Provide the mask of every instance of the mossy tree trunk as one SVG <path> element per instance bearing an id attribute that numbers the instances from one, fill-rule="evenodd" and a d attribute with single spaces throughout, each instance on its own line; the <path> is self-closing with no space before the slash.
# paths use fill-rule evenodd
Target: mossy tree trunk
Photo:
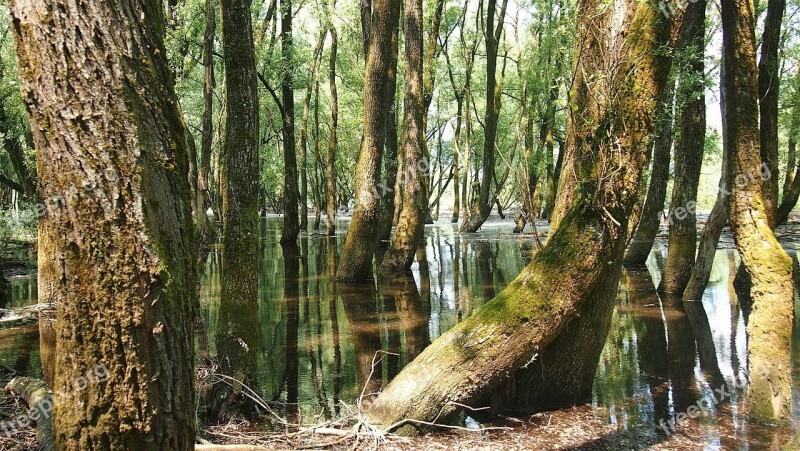
<path id="1" fill-rule="evenodd" d="M 786 0 L 769 0 L 761 43 L 761 53 L 758 68 L 758 82 L 760 126 L 760 151 L 762 162 L 769 170 L 772 176 L 762 181 L 762 192 L 766 214 L 773 228 L 777 226 L 777 215 L 779 202 L 779 145 L 778 112 L 780 76 L 780 65 L 781 27 L 786 6 Z"/>
<path id="2" fill-rule="evenodd" d="M 564 181 L 569 178 L 572 196 L 559 196 L 559 201 L 568 201 L 554 221 L 552 237 L 519 277 L 494 299 L 434 342 L 390 383 L 368 411 L 368 420 L 378 427 L 388 429 L 402 428 L 401 432 L 413 432 L 414 420 L 446 419 L 459 410 L 459 404 L 473 405 L 482 401 L 517 369 L 530 363 L 550 344 L 580 318 L 584 307 L 597 304 L 605 306 L 603 314 L 610 316 L 615 290 L 610 290 L 618 281 L 627 233 L 627 220 L 638 197 L 637 190 L 642 169 L 646 162 L 648 142 L 652 129 L 655 101 L 665 78 L 655 56 L 657 10 L 654 5 L 626 0 L 617 0 L 613 9 L 596 0 L 584 0 L 579 5 L 578 41 L 581 47 L 572 98 L 576 105 L 568 123 L 570 171 L 565 171 Z M 596 363 L 598 354 L 582 353 L 580 359 Z M 604 77 L 611 67 L 619 68 L 620 77 Z"/>
<path id="3" fill-rule="evenodd" d="M 233 377 L 246 385 L 253 384 L 255 377 L 256 352 L 248 352 L 248 347 L 256 348 L 257 336 L 250 318 L 257 318 L 258 300 L 259 246 L 260 237 L 259 216 L 259 107 L 250 0 L 222 0 L 221 7 L 222 39 L 225 57 L 226 99 L 226 127 L 221 159 L 222 175 L 221 180 L 223 232 L 222 239 L 222 258 L 220 310 L 217 333 L 217 350 L 221 374 Z M 221 420 L 230 406 L 245 399 L 241 393 L 241 387 L 220 383 L 214 391 L 209 415 L 212 419 Z"/>
<path id="4" fill-rule="evenodd" d="M 355 207 L 346 240 L 343 248 L 337 275 L 339 280 L 355 280 L 371 278 L 374 253 L 377 241 L 377 225 L 380 214 L 380 199 L 376 192 L 380 180 L 381 164 L 386 132 L 386 118 L 390 107 L 386 103 L 386 89 L 389 82 L 388 74 L 391 60 L 391 37 L 394 26 L 392 8 L 399 8 L 399 0 L 374 0 L 371 5 L 370 36 L 365 73 L 365 113 L 363 133 L 355 178 Z"/>
<path id="5" fill-rule="evenodd" d="M 296 147 L 295 124 L 294 80 L 293 72 L 295 68 L 292 27 L 292 20 L 294 13 L 291 0 L 281 0 L 281 46 L 283 71 L 281 84 L 283 152 L 284 166 L 284 211 L 283 230 L 281 238 L 281 244 L 295 246 L 300 229 L 300 224 L 298 207 L 300 196 L 298 185 L 297 152 Z M 307 210 L 302 215 L 307 216 Z"/>
<path id="6" fill-rule="evenodd" d="M 696 202 L 706 134 L 705 77 L 705 34 L 706 2 L 695 2 L 689 4 L 686 11 L 683 26 L 680 33 L 678 48 L 682 56 L 680 80 L 678 94 L 682 108 L 679 119 L 680 134 L 675 147 L 675 176 L 670 205 L 668 251 L 659 291 L 681 296 L 689 282 L 695 260 L 697 234 L 696 215 Z"/>
<path id="7" fill-rule="evenodd" d="M 750 293 L 753 305 L 748 324 L 748 362 L 749 382 L 747 400 L 750 418 L 756 421 L 788 424 L 791 417 L 791 387 L 793 307 L 792 262 L 773 234 L 762 195 L 761 158 L 759 147 L 759 123 L 756 48 L 754 32 L 755 20 L 751 2 L 744 0 L 722 0 L 723 51 L 724 75 L 722 83 L 725 100 L 724 118 L 728 131 L 724 145 L 728 153 L 727 184 L 732 194 L 728 197 L 729 220 L 738 251 L 752 283 Z"/>
<path id="8" fill-rule="evenodd" d="M 186 134 L 164 48 L 165 18 L 160 1 L 69 1 L 35 2 L 9 1 L 19 63 L 21 95 L 27 106 L 38 156 L 40 184 L 43 197 L 64 199 L 48 216 L 47 249 L 55 252 L 51 289 L 58 296 L 55 389 L 66 394 L 55 398 L 56 448 L 64 450 L 104 449 L 190 450 L 195 442 L 193 321 L 197 310 L 195 257 Z M 85 378 L 88 373 L 107 377 Z"/>
<path id="9" fill-rule="evenodd" d="M 652 160 L 652 168 L 646 198 L 640 214 L 640 220 L 632 239 L 624 256 L 624 263 L 626 267 L 644 267 L 660 229 L 666 199 L 669 177 L 671 153 L 673 142 L 673 123 L 674 116 L 675 82 L 671 79 L 664 88 L 657 104 L 656 122 L 653 139 Z"/>
<path id="10" fill-rule="evenodd" d="M 404 7 L 405 72 L 404 77 L 404 119 L 402 140 L 404 159 L 404 192 L 402 209 L 397 227 L 391 238 L 390 248 L 385 255 L 381 267 L 382 271 L 404 271 L 409 270 L 413 262 L 417 247 L 424 234 L 425 216 L 428 206 L 428 199 L 424 180 L 426 174 L 422 172 L 424 139 L 423 68 L 422 52 L 423 40 L 423 24 L 422 0 L 407 0 Z"/>

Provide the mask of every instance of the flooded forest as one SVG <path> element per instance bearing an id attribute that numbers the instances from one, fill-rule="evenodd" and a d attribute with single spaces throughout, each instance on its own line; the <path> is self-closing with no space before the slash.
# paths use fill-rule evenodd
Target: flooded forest
<path id="1" fill-rule="evenodd" d="M 6 0 L 0 7 L 0 450 L 153 450 L 256 451 L 278 449 L 384 450 L 800 450 L 800 108 L 800 2 L 796 0 L 108 0 Z"/>

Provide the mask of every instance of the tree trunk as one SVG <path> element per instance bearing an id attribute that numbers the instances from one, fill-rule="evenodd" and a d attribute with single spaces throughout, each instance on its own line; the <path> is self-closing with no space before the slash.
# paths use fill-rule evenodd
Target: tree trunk
<path id="1" fill-rule="evenodd" d="M 405 74 L 404 79 L 404 121 L 402 141 L 404 150 L 404 193 L 402 209 L 397 228 L 391 238 L 390 248 L 385 255 L 381 267 L 382 271 L 393 272 L 410 270 L 418 245 L 424 234 L 425 217 L 428 201 L 423 180 L 425 174 L 422 170 L 423 143 L 424 137 L 423 73 L 422 0 L 407 0 L 404 9 Z"/>
<path id="2" fill-rule="evenodd" d="M 204 34 L 203 57 L 204 76 L 203 91 L 203 102 L 201 148 L 198 169 L 196 212 L 196 222 L 202 235 L 201 242 L 208 240 L 214 232 L 214 224 L 210 222 L 207 216 L 207 211 L 209 207 L 210 189 L 211 160 L 213 148 L 214 131 L 213 120 L 214 111 L 213 106 L 213 98 L 216 85 L 214 66 L 214 42 L 216 34 L 216 23 L 215 0 L 205 0 L 205 14 L 206 28 Z"/>
<path id="3" fill-rule="evenodd" d="M 0 306 L 4 307 L 10 302 L 11 298 L 11 292 L 10 285 L 7 279 L 3 273 L 2 269 L 0 269 Z"/>
<path id="4" fill-rule="evenodd" d="M 400 16 L 392 13 L 392 8 L 399 8 L 399 0 L 374 0 L 372 4 L 372 14 L 370 24 L 371 35 L 365 73 L 365 113 L 363 134 L 355 178 L 356 189 L 355 196 L 356 203 L 348 233 L 343 249 L 337 276 L 338 280 L 355 280 L 372 278 L 372 262 L 377 240 L 377 224 L 379 217 L 379 197 L 374 194 L 380 179 L 381 162 L 386 131 L 386 118 L 389 107 L 386 103 L 386 88 L 389 81 L 388 75 L 391 59 L 391 37 L 394 24 L 391 18 Z"/>
<path id="5" fill-rule="evenodd" d="M 644 267 L 660 229 L 668 186 L 671 154 L 673 142 L 673 115 L 675 96 L 674 81 L 670 80 L 660 96 L 657 107 L 656 123 L 653 140 L 653 146 L 652 169 L 646 199 L 640 215 L 640 221 L 626 252 L 624 259 L 625 267 Z"/>
<path id="6" fill-rule="evenodd" d="M 242 342 L 254 347 L 257 342 L 257 329 L 249 318 L 257 318 L 258 300 L 259 252 L 260 247 L 259 206 L 259 107 L 252 25 L 249 0 L 222 0 L 221 5 L 222 38 L 225 57 L 226 96 L 226 128 L 221 161 L 222 173 L 221 181 L 223 230 L 222 243 L 222 281 L 217 338 L 217 352 L 220 363 L 220 372 L 248 385 L 255 382 L 255 352 L 248 352 Z M 222 420 L 229 408 L 236 402 L 247 401 L 241 394 L 241 386 L 230 386 L 221 381 L 215 388 L 209 414 L 210 419 Z"/>
<path id="7" fill-rule="evenodd" d="M 758 90 L 760 105 L 760 153 L 762 162 L 770 172 L 771 176 L 762 181 L 762 193 L 766 215 L 773 229 L 777 226 L 777 216 L 779 193 L 778 189 L 779 169 L 779 147 L 778 108 L 779 100 L 781 28 L 786 6 L 786 0 L 769 0 L 762 38 L 760 60 L 758 66 Z"/>
<path id="8" fill-rule="evenodd" d="M 786 179 L 783 194 L 778 212 L 776 224 L 780 225 L 784 223 L 788 220 L 789 215 L 794 208 L 800 196 L 800 177 L 795 173 L 800 167 L 796 167 L 797 149 L 797 140 L 800 134 L 800 64 L 796 76 L 796 85 L 794 103 L 792 110 L 788 140 L 788 157 Z"/>
<path id="9" fill-rule="evenodd" d="M 16 132 L 12 128 L 12 120 L 8 115 L 4 103 L 0 101 L 0 127 L 2 127 L 2 144 L 8 156 L 17 179 L 17 183 L 5 183 L 10 187 L 31 200 L 35 200 L 37 196 L 36 176 L 35 172 L 30 171 L 26 162 L 24 148 Z M 0 66 L 0 79 L 4 78 L 4 70 Z"/>
<path id="10" fill-rule="evenodd" d="M 701 2 L 689 3 L 686 11 L 678 45 L 682 55 L 687 55 L 687 67 L 682 71 L 678 96 L 684 106 L 679 119 L 680 135 L 675 147 L 675 177 L 670 205 L 668 252 L 659 291 L 681 296 L 689 282 L 695 260 L 697 232 L 696 217 L 696 201 L 706 135 L 705 74 L 704 64 L 706 4 Z"/>
<path id="11" fill-rule="evenodd" d="M 414 433 L 415 420 L 445 420 L 459 410 L 459 405 L 479 403 L 514 371 L 533 362 L 537 355 L 563 332 L 569 331 L 588 309 L 596 308 L 610 318 L 622 257 L 627 236 L 627 219 L 637 199 L 636 191 L 640 174 L 645 163 L 655 101 L 665 76 L 652 54 L 657 44 L 653 38 L 656 15 L 655 5 L 627 0 L 618 0 L 613 9 L 596 0 L 585 0 L 579 5 L 578 43 L 582 48 L 572 89 L 574 102 L 583 117 L 569 119 L 569 177 L 572 196 L 558 198 L 570 202 L 554 220 L 552 237 L 517 279 L 497 297 L 434 342 L 387 386 L 367 413 L 368 421 L 383 429 L 398 429 L 404 433 Z M 596 365 L 605 335 L 595 338 L 592 352 L 578 353 L 588 368 Z M 625 77 L 604 77 L 608 67 L 617 67 Z M 621 13 L 618 23 L 622 26 L 612 28 L 612 17 Z M 598 133 L 601 128 L 612 133 Z"/>
<path id="12" fill-rule="evenodd" d="M 300 195 L 298 187 L 298 175 L 296 151 L 294 90 L 293 82 L 294 60 L 294 55 L 292 29 L 292 20 L 293 12 L 291 0 L 281 0 L 281 29 L 282 59 L 283 69 L 281 90 L 283 111 L 283 125 L 282 129 L 283 141 L 284 175 L 284 212 L 283 231 L 280 242 L 284 245 L 295 245 L 300 231 L 300 225 L 298 207 Z"/>
<path id="13" fill-rule="evenodd" d="M 387 118 L 387 126 L 385 142 L 385 153 L 384 164 L 386 169 L 385 180 L 384 184 L 378 188 L 381 199 L 381 216 L 378 228 L 378 240 L 382 243 L 388 243 L 390 238 L 395 216 L 399 214 L 401 205 L 396 202 L 395 190 L 398 178 L 398 128 L 397 117 L 398 103 L 396 99 L 397 85 L 397 67 L 399 52 L 399 16 L 397 22 L 392 17 L 392 23 L 398 23 L 398 27 L 393 28 L 389 69 L 389 82 L 387 86 L 387 93 L 390 109 Z M 393 9 L 392 14 L 400 14 L 399 9 Z"/>
<path id="14" fill-rule="evenodd" d="M 738 251 L 752 281 L 751 295 L 753 302 L 753 309 L 748 322 L 748 355 L 749 381 L 747 400 L 750 418 L 755 421 L 788 424 L 791 417 L 791 332 L 793 325 L 793 305 L 792 262 L 773 234 L 762 196 L 761 161 L 759 150 L 759 125 L 757 73 L 754 28 L 755 20 L 751 3 L 744 0 L 722 0 L 723 51 L 724 75 L 722 84 L 725 100 L 724 116 L 728 130 L 728 138 L 724 144 L 729 156 L 727 180 L 731 194 L 728 199 L 729 220 Z"/>
<path id="15" fill-rule="evenodd" d="M 300 224 L 300 229 L 307 229 L 308 225 L 308 181 L 307 166 L 309 117 L 311 108 L 311 102 L 318 74 L 324 43 L 328 30 L 326 26 L 323 26 L 315 48 L 312 62 L 309 69 L 306 91 L 306 95 L 303 108 L 300 155 L 301 162 L 300 171 L 301 186 L 300 195 L 300 203 L 301 207 Z M 317 164 L 315 159 L 314 165 L 316 168 Z"/>
<path id="16" fill-rule="evenodd" d="M 331 37 L 331 45 L 329 61 L 329 82 L 331 97 L 330 106 L 331 112 L 329 142 L 326 165 L 327 197 L 326 207 L 327 217 L 327 236 L 334 236 L 336 231 L 335 219 L 337 208 L 335 174 L 335 164 L 336 152 L 338 144 L 338 95 L 336 83 L 336 62 L 338 50 L 338 35 L 335 27 L 331 21 L 328 26 Z"/>
<path id="17" fill-rule="evenodd" d="M 164 48 L 165 18 L 160 1 L 84 1 L 78 6 L 72 1 L 47 2 L 9 1 L 14 28 L 22 97 L 27 104 L 37 150 L 43 198 L 63 200 L 49 215 L 47 237 L 58 261 L 49 280 L 58 299 L 56 390 L 65 393 L 54 401 L 55 446 L 58 450 L 101 449 L 192 450 L 195 441 L 193 320 L 197 311 L 195 254 L 188 172 L 187 138 Z"/>

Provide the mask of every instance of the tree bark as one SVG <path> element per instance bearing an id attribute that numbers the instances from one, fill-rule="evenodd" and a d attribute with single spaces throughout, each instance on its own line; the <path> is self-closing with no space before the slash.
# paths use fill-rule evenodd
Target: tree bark
<path id="1" fill-rule="evenodd" d="M 729 220 L 738 251 L 752 281 L 751 295 L 753 302 L 753 309 L 747 325 L 749 381 L 747 400 L 750 418 L 755 421 L 774 423 L 789 423 L 791 415 L 791 332 L 793 325 L 793 305 L 792 262 L 773 234 L 762 195 L 761 158 L 759 147 L 759 125 L 756 50 L 754 32 L 755 19 L 751 3 L 743 0 L 722 0 L 722 13 L 724 77 L 722 83 L 725 100 L 724 118 L 728 129 L 728 138 L 724 144 L 729 156 L 727 180 L 731 194 L 728 199 Z"/>
<path id="2" fill-rule="evenodd" d="M 372 277 L 372 262 L 377 240 L 377 224 L 379 217 L 379 197 L 374 194 L 380 179 L 381 163 L 386 132 L 386 118 L 389 107 L 386 103 L 386 91 L 391 55 L 391 39 L 392 29 L 396 26 L 392 21 L 392 8 L 399 8 L 399 0 L 373 0 L 372 5 L 369 48 L 365 72 L 365 113 L 363 134 L 355 178 L 356 188 L 355 196 L 356 204 L 343 250 L 337 274 L 338 280 L 351 280 L 368 279 Z"/>
<path id="3" fill-rule="evenodd" d="M 309 70 L 306 91 L 306 95 L 303 107 L 303 111 L 301 131 L 300 163 L 300 177 L 301 181 L 300 194 L 301 215 L 300 216 L 300 229 L 307 229 L 308 225 L 308 179 L 307 166 L 309 117 L 311 108 L 312 96 L 317 78 L 325 39 L 328 33 L 327 24 L 322 29 L 315 48 L 312 61 Z M 318 165 L 315 160 L 314 166 Z"/>
<path id="4" fill-rule="evenodd" d="M 337 207 L 336 194 L 335 171 L 335 164 L 336 152 L 338 144 L 338 95 L 336 83 L 336 62 L 338 50 L 338 34 L 332 22 L 329 22 L 328 26 L 331 37 L 331 46 L 329 60 L 329 82 L 331 97 L 330 106 L 331 110 L 330 129 L 326 167 L 327 195 L 327 236 L 334 236 L 336 232 L 335 220 Z"/>
<path id="5" fill-rule="evenodd" d="M 696 216 L 696 202 L 706 134 L 705 75 L 705 35 L 706 3 L 694 2 L 687 7 L 678 45 L 680 53 L 687 56 L 686 68 L 682 70 L 678 96 L 684 106 L 679 118 L 680 134 L 675 147 L 675 177 L 670 205 L 668 251 L 659 291 L 681 296 L 689 282 L 695 261 L 697 233 Z"/>
<path id="6" fill-rule="evenodd" d="M 761 53 L 758 68 L 758 90 L 760 106 L 759 110 L 760 118 L 760 153 L 762 162 L 770 172 L 771 176 L 762 182 L 762 194 L 764 201 L 765 212 L 773 229 L 777 226 L 777 212 L 779 204 L 779 167 L 779 145 L 778 112 L 780 76 L 780 63 L 781 27 L 786 6 L 786 0 L 769 0 L 761 43 Z"/>
<path id="7" fill-rule="evenodd" d="M 65 393 L 54 401 L 55 446 L 61 450 L 104 449 L 189 450 L 195 442 L 193 320 L 197 311 L 195 254 L 188 172 L 187 138 L 164 48 L 165 18 L 160 1 L 54 1 L 45 3 L 22 0 L 9 2 L 19 64 L 22 97 L 27 106 L 37 151 L 43 198 L 63 199 L 49 214 L 47 238 L 58 262 L 49 280 L 58 296 L 56 390 Z M 86 378 L 89 372 L 105 377 Z"/>
<path id="8" fill-rule="evenodd" d="M 201 241 L 206 241 L 214 231 L 214 224 L 210 222 L 207 216 L 207 211 L 209 207 L 210 191 L 211 160 L 213 149 L 214 130 L 213 119 L 214 114 L 213 101 L 214 92 L 216 85 L 214 66 L 214 42 L 216 34 L 216 23 L 215 0 L 205 0 L 205 16 L 206 26 L 204 34 L 203 55 L 204 78 L 203 89 L 203 103 L 201 148 L 198 167 L 196 221 L 202 234 Z"/>
<path id="9" fill-rule="evenodd" d="M 567 332 L 588 308 L 599 308 L 603 316 L 610 318 L 617 283 L 627 235 L 627 219 L 637 199 L 636 191 L 640 174 L 645 163 L 655 101 L 665 78 L 653 55 L 656 44 L 653 35 L 657 13 L 654 5 L 623 0 L 618 0 L 613 9 L 596 0 L 584 0 L 579 4 L 578 71 L 572 89 L 577 107 L 568 123 L 570 141 L 568 154 L 573 197 L 565 198 L 569 203 L 555 219 L 553 236 L 517 279 L 497 297 L 434 342 L 387 386 L 367 413 L 367 420 L 381 429 L 399 429 L 403 433 L 414 433 L 414 420 L 429 421 L 448 418 L 460 409 L 459 405 L 479 403 L 515 370 L 528 364 L 563 332 Z M 617 67 L 625 77 L 604 77 L 608 67 Z M 598 355 L 581 354 L 581 358 L 596 366 Z M 612 27 L 612 17 L 620 13 L 619 21 L 620 27 Z M 601 349 L 605 339 L 601 337 L 595 349 Z M 600 127 L 612 133 L 598 133 Z M 606 165 L 614 169 L 605 173 Z"/>
<path id="10" fill-rule="evenodd" d="M 295 245 L 300 231 L 300 224 L 298 208 L 300 197 L 298 186 L 298 177 L 295 128 L 294 76 L 293 73 L 295 68 L 292 29 L 292 19 L 293 13 L 291 0 L 281 0 L 281 46 L 283 70 L 281 88 L 281 94 L 283 110 L 282 123 L 284 170 L 284 211 L 283 232 L 280 241 L 282 245 Z M 307 215 L 307 211 L 302 214 Z"/>
<path id="11" fill-rule="evenodd" d="M 225 137 L 221 159 L 222 175 L 221 179 L 223 231 L 222 240 L 222 263 L 220 309 L 217 333 L 217 351 L 221 373 L 250 386 L 255 380 L 255 352 L 250 352 L 241 343 L 255 347 L 257 340 L 257 329 L 249 318 L 257 318 L 258 300 L 259 252 L 260 247 L 259 206 L 259 105 L 250 0 L 221 0 L 222 41 L 225 54 L 226 107 Z M 213 391 L 209 419 L 222 421 L 230 407 L 246 401 L 238 384 L 233 386 L 220 381 Z"/>
<path id="12" fill-rule="evenodd" d="M 404 193 L 402 209 L 397 228 L 391 238 L 390 247 L 384 257 L 381 269 L 387 272 L 406 271 L 410 269 L 419 243 L 423 236 L 428 202 L 427 192 L 424 187 L 422 166 L 424 132 L 423 67 L 422 53 L 423 49 L 422 0 L 407 0 L 404 9 L 405 74 L 404 79 L 404 121 L 402 141 L 404 150 Z"/>
<path id="13" fill-rule="evenodd" d="M 396 202 L 395 190 L 398 183 L 398 169 L 399 165 L 398 150 L 399 145 L 398 138 L 398 123 L 397 119 L 398 103 L 396 98 L 397 86 L 397 72 L 399 49 L 399 16 L 397 21 L 392 17 L 392 23 L 398 24 L 392 31 L 392 37 L 387 89 L 387 95 L 390 108 L 387 118 L 387 126 L 385 142 L 385 151 L 384 164 L 386 169 L 385 182 L 378 190 L 381 197 L 381 216 L 378 228 L 378 240 L 382 243 L 388 243 L 390 238 L 395 216 L 397 215 L 399 220 L 400 203 Z M 400 9 L 392 8 L 392 14 L 400 14 Z"/>
<path id="14" fill-rule="evenodd" d="M 663 91 L 657 104 L 656 122 L 653 140 L 652 161 L 652 169 L 646 199 L 640 215 L 640 221 L 626 252 L 624 259 L 625 267 L 644 267 L 649 256 L 655 240 L 660 230 L 668 186 L 671 154 L 673 143 L 673 126 L 675 93 L 674 89 L 675 81 L 670 81 Z"/>

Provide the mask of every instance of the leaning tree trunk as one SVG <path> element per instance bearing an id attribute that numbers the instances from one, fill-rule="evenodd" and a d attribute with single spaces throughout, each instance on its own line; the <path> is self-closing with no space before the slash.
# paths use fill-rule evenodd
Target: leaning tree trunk
<path id="1" fill-rule="evenodd" d="M 380 199 L 375 192 L 380 180 L 381 163 L 386 129 L 386 118 L 389 107 L 386 103 L 386 87 L 389 82 L 388 75 L 391 57 L 391 35 L 394 27 L 392 9 L 399 7 L 399 0 L 374 0 L 372 4 L 369 49 L 366 65 L 364 94 L 365 98 L 365 112 L 363 134 L 355 178 L 356 187 L 355 196 L 356 205 L 343 249 L 337 274 L 339 280 L 354 280 L 371 278 L 373 257 L 377 240 L 377 224 L 380 214 Z"/>
<path id="2" fill-rule="evenodd" d="M 568 202 L 554 223 L 552 236 L 520 276 L 497 297 L 434 342 L 390 383 L 368 411 L 368 420 L 378 427 L 412 433 L 415 420 L 446 419 L 459 410 L 459 406 L 479 403 L 515 370 L 529 364 L 563 332 L 568 332 L 588 306 L 601 305 L 602 315 L 610 318 L 615 290 L 610 290 L 618 281 L 627 233 L 627 220 L 637 199 L 638 181 L 645 163 L 656 98 L 665 77 L 653 54 L 656 45 L 653 35 L 657 12 L 654 5 L 626 0 L 617 0 L 614 9 L 597 0 L 584 0 L 579 5 L 580 55 L 572 91 L 576 107 L 569 122 L 568 168 L 562 181 L 569 179 L 572 196 L 558 198 Z M 607 63 L 619 69 L 620 77 L 606 77 Z M 598 353 L 583 353 L 581 358 L 597 364 Z"/>
<path id="3" fill-rule="evenodd" d="M 294 88 L 293 84 L 294 58 L 292 27 L 293 10 L 291 0 L 281 0 L 281 33 L 283 73 L 281 86 L 282 90 L 282 122 L 284 173 L 284 217 L 281 244 L 295 246 L 300 229 L 298 206 L 300 199 L 298 184 L 298 174 L 296 152 Z M 307 214 L 306 210 L 303 215 Z"/>
<path id="4" fill-rule="evenodd" d="M 695 260 L 697 234 L 696 215 L 696 202 L 706 134 L 705 76 L 705 34 L 706 4 L 702 2 L 693 2 L 687 8 L 678 44 L 680 52 L 688 58 L 686 68 L 682 70 L 678 97 L 684 105 L 679 117 L 680 135 L 675 147 L 675 178 L 670 205 L 668 251 L 659 291 L 681 296 L 689 282 Z"/>
<path id="5" fill-rule="evenodd" d="M 728 152 L 729 220 L 738 251 L 752 283 L 750 294 L 754 303 L 747 327 L 749 383 L 747 401 L 750 418 L 758 422 L 789 423 L 791 416 L 791 389 L 793 305 L 792 262 L 777 240 L 771 229 L 762 194 L 761 161 L 759 150 L 759 123 L 756 54 L 754 31 L 755 18 L 751 2 L 744 0 L 722 0 L 722 13 L 724 77 L 722 83 L 725 99 L 724 117 L 728 128 L 728 138 L 724 144 Z"/>
<path id="6" fill-rule="evenodd" d="M 761 44 L 761 53 L 758 68 L 758 84 L 760 124 L 760 153 L 762 162 L 770 172 L 771 176 L 762 181 L 762 189 L 765 211 L 773 228 L 777 226 L 777 217 L 779 193 L 778 177 L 779 149 L 778 109 L 779 98 L 781 30 L 787 0 L 769 0 Z"/>
<path id="7" fill-rule="evenodd" d="M 249 0 L 222 0 L 221 5 L 222 38 L 226 61 L 225 67 L 226 87 L 226 131 L 221 158 L 222 174 L 221 180 L 223 232 L 222 239 L 222 284 L 220 302 L 220 319 L 217 331 L 217 352 L 220 363 L 220 372 L 247 385 L 253 383 L 255 378 L 255 352 L 248 352 L 240 341 L 254 347 L 253 324 L 246 321 L 245 315 L 258 310 L 259 243 L 260 239 L 259 214 L 259 107 L 252 25 Z M 247 401 L 241 394 L 241 386 L 230 386 L 223 381 L 214 388 L 209 418 L 222 420 L 228 408 L 235 402 Z"/>
<path id="8" fill-rule="evenodd" d="M 423 43 L 422 32 L 422 0 L 407 0 L 404 9 L 405 71 L 404 80 L 404 121 L 402 141 L 404 150 L 404 192 L 402 209 L 397 227 L 391 238 L 390 248 L 385 255 L 381 267 L 382 271 L 405 271 L 410 269 L 419 243 L 424 231 L 428 199 L 422 178 L 427 177 L 422 170 L 424 128 L 422 47 Z"/>
<path id="9" fill-rule="evenodd" d="M 190 450 L 195 442 L 193 320 L 197 311 L 195 254 L 188 172 L 187 137 L 164 47 L 165 19 L 159 0 L 104 0 L 32 2 L 9 1 L 19 65 L 22 97 L 27 104 L 38 155 L 40 184 L 44 198 L 61 198 L 62 202 L 48 214 L 50 248 L 58 253 L 50 282 L 61 300 L 57 308 L 57 352 L 55 389 L 65 394 L 55 398 L 56 450 L 104 449 Z M 85 378 L 88 372 L 97 375 L 100 368 L 106 377 Z"/>
<path id="10" fill-rule="evenodd" d="M 652 169 L 646 198 L 640 214 L 640 220 L 632 239 L 624 256 L 624 263 L 626 267 L 644 267 L 660 229 L 667 192 L 673 136 L 674 99 L 675 101 L 674 81 L 670 80 L 663 90 L 657 105 L 656 123 L 654 132 L 652 156 Z"/>

